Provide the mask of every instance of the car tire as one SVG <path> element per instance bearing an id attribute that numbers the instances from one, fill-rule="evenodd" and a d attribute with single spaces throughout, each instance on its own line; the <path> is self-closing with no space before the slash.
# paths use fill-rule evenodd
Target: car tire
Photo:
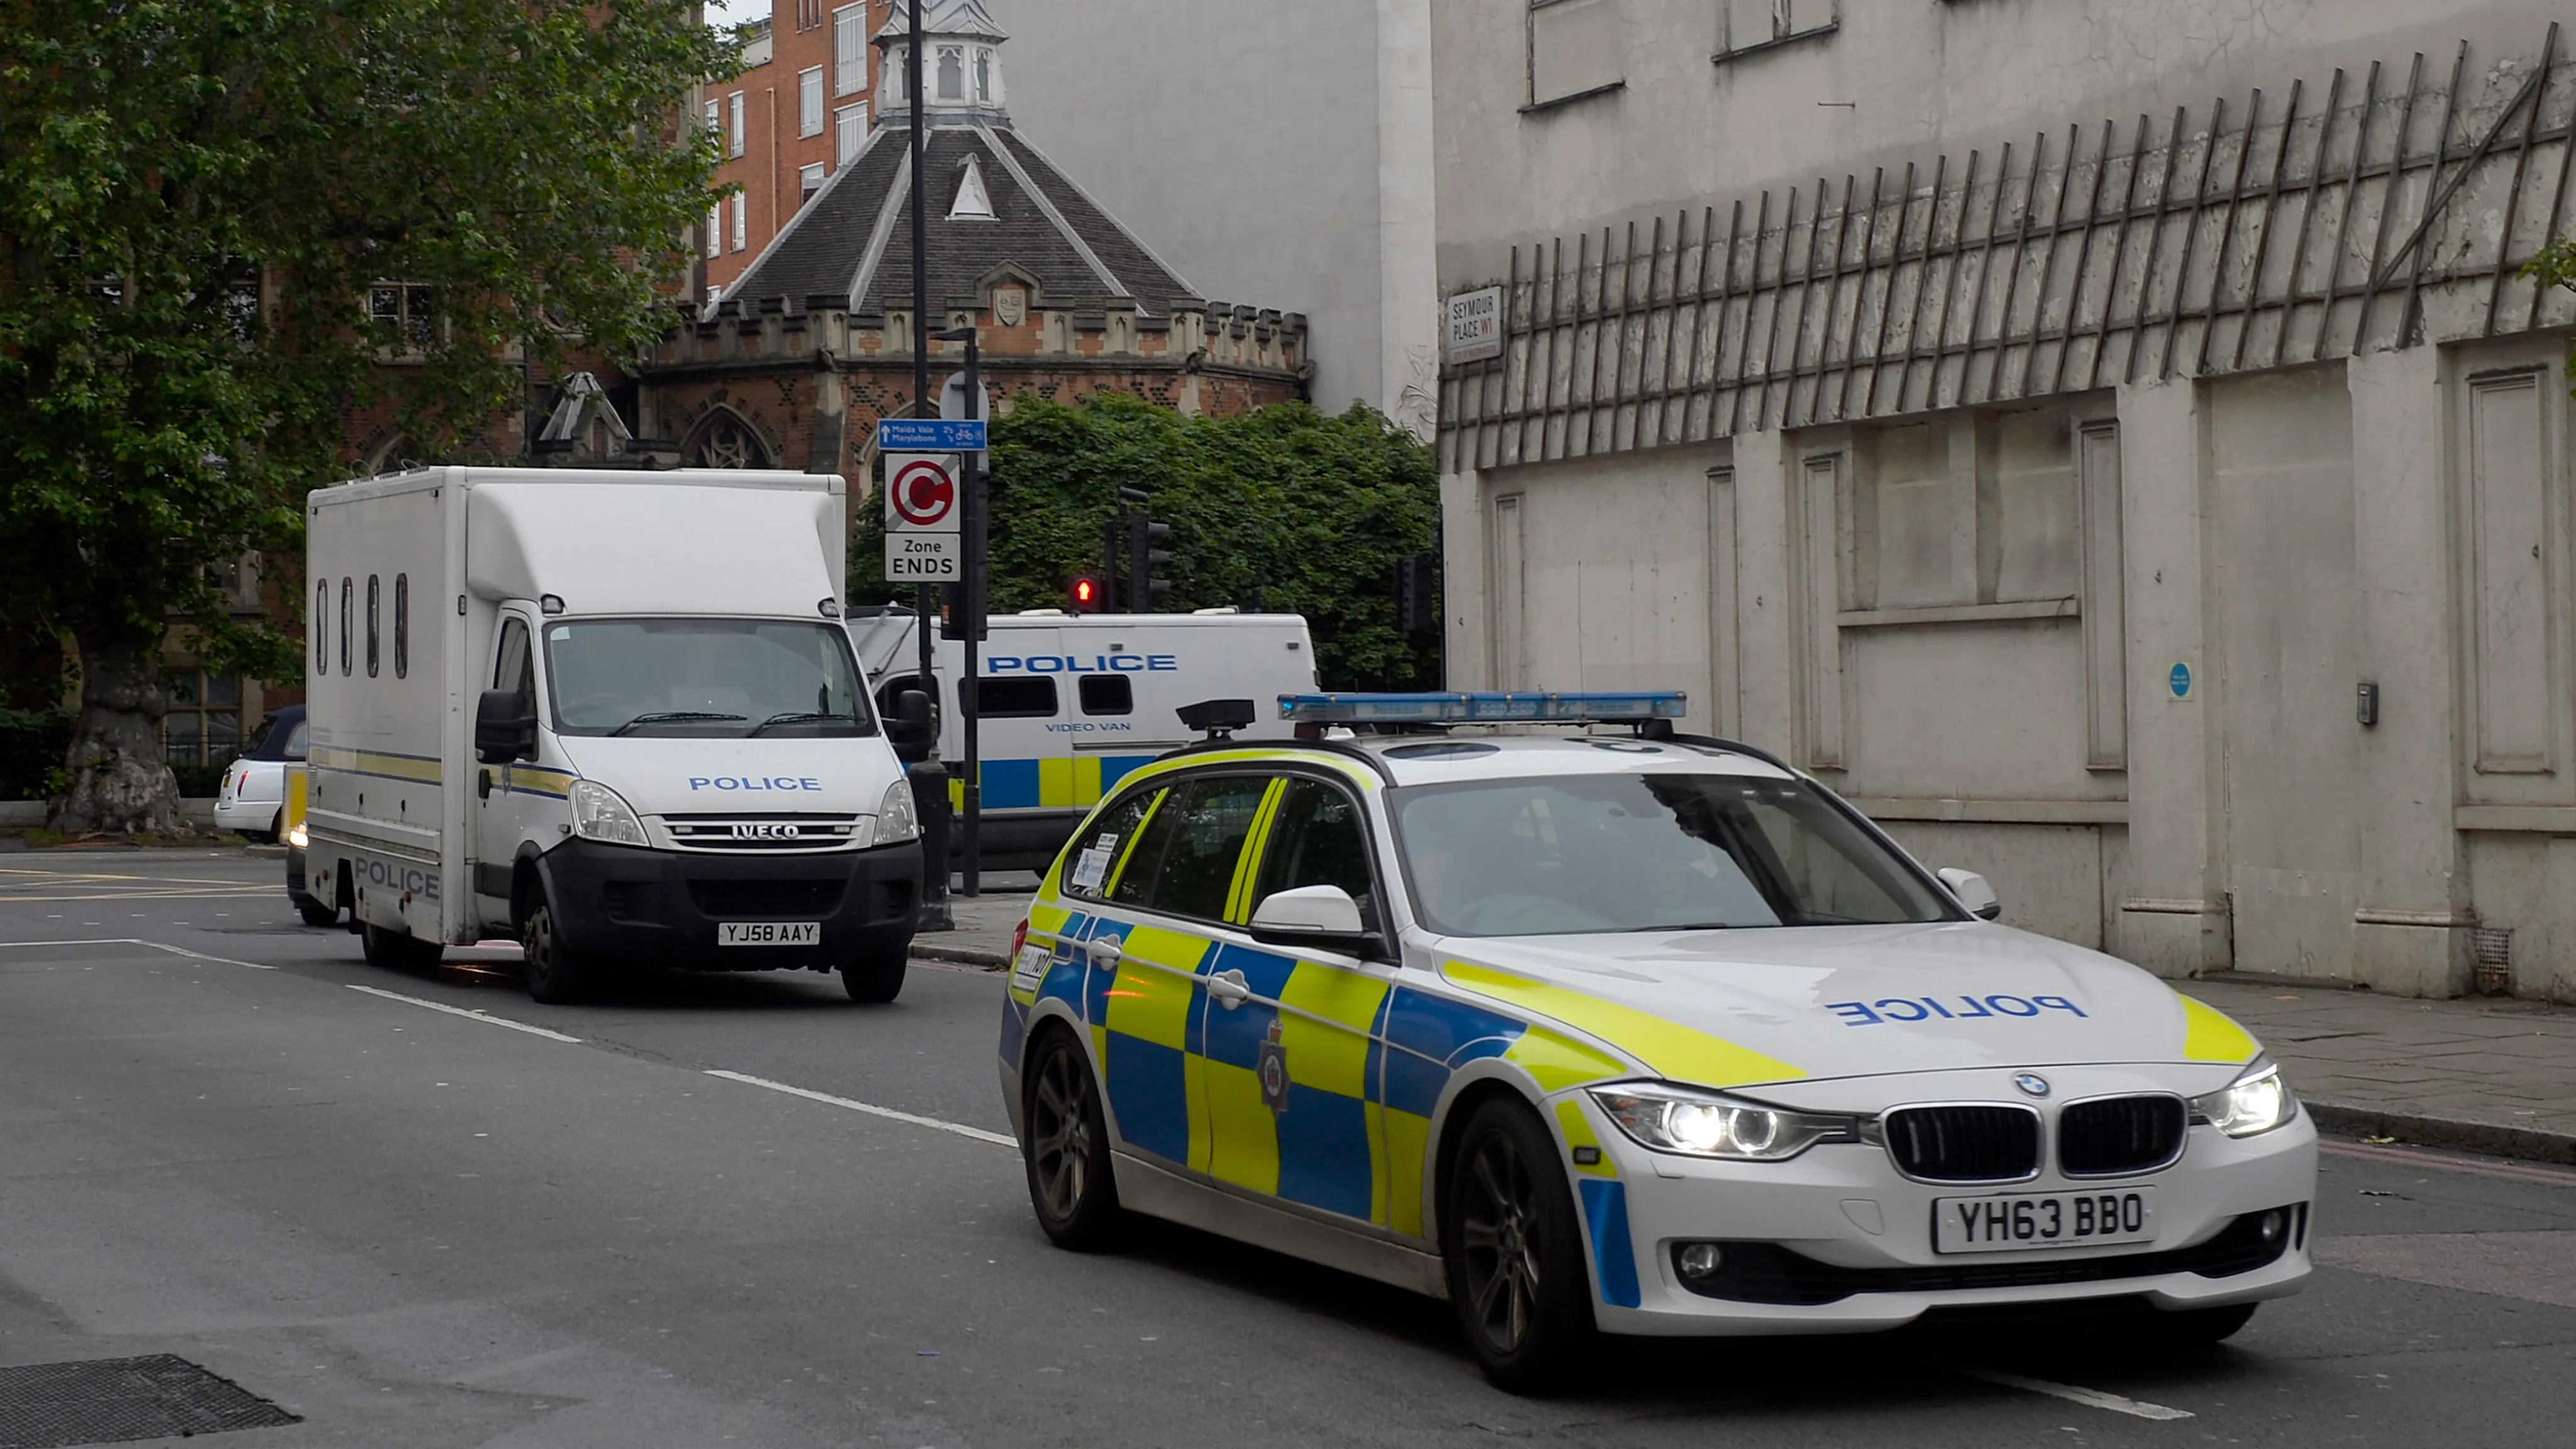
<path id="1" fill-rule="evenodd" d="M 853 960 L 844 963 L 838 970 L 851 1001 L 864 1004 L 884 1004 L 893 1002 L 902 990 L 908 966 L 909 940 L 891 950 L 874 946 L 863 948 Z"/>
<path id="2" fill-rule="evenodd" d="M 368 963 L 381 968 L 403 970 L 425 969 L 436 966 L 443 960 L 444 946 L 440 943 L 421 939 L 408 933 L 363 922 L 361 929 L 363 956 Z"/>
<path id="3" fill-rule="evenodd" d="M 1478 1106 L 1459 1135 L 1444 1172 L 1442 1239 L 1450 1296 L 1468 1347 L 1490 1382 L 1509 1393 L 1539 1393 L 1563 1383 L 1587 1360 L 1597 1337 L 1579 1215 L 1553 1139 L 1531 1110 L 1516 1100 L 1494 1098 Z"/>
<path id="4" fill-rule="evenodd" d="M 2256 1302 L 2232 1305 L 2176 1311 L 2153 1312 L 2147 1330 L 2155 1342 L 2167 1348 L 2182 1350 L 2213 1346 L 2231 1337 L 2246 1326 L 2259 1306 Z"/>
<path id="5" fill-rule="evenodd" d="M 521 924 L 521 940 L 524 952 L 524 981 L 531 998 L 541 1004 L 572 1004 L 585 998 L 592 984 L 587 962 L 565 941 L 550 900 L 541 894 Z"/>
<path id="6" fill-rule="evenodd" d="M 1022 1149 L 1032 1207 L 1045 1234 L 1059 1247 L 1075 1251 L 1097 1251 L 1113 1244 L 1122 1217 L 1110 1157 L 1109 1141 L 1098 1081 L 1082 1048 L 1071 1032 L 1058 1025 L 1042 1029 L 1023 1066 Z"/>
<path id="7" fill-rule="evenodd" d="M 337 924 L 339 917 L 339 910 L 310 897 L 301 897 L 295 903 L 296 910 L 305 924 L 316 927 L 328 927 Z"/>
<path id="8" fill-rule="evenodd" d="M 266 833 L 266 843 L 277 844 L 283 842 L 283 812 L 282 808 L 272 817 L 272 822 Z"/>

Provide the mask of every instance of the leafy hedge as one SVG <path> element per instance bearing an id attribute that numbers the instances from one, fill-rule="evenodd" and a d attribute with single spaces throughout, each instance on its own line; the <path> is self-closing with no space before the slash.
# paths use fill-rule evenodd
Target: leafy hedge
<path id="1" fill-rule="evenodd" d="M 1171 524 L 1163 613 L 1234 604 L 1302 614 L 1312 629 L 1321 679 L 1327 687 L 1430 688 L 1440 676 L 1436 642 L 1408 637 L 1395 625 L 1394 576 L 1398 557 L 1437 551 L 1439 511 L 1436 466 L 1431 448 L 1364 405 L 1331 416 L 1304 404 L 1280 404 L 1229 417 L 1187 417 L 1124 394 L 1098 394 L 1070 406 L 1023 395 L 992 425 L 991 494 L 992 609 L 996 613 L 1066 605 L 1072 579 L 1100 570 L 1105 531 L 1122 484 L 1151 492 L 1150 516 Z M 910 602 L 914 590 L 882 581 L 882 507 L 863 507 L 850 558 L 852 598 Z"/>

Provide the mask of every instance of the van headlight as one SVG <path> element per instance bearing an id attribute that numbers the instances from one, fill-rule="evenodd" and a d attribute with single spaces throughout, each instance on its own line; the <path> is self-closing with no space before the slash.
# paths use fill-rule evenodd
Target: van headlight
<path id="1" fill-rule="evenodd" d="M 888 845 L 911 841 L 919 836 L 919 824 L 909 781 L 899 779 L 886 791 L 876 818 L 873 845 Z"/>
<path id="2" fill-rule="evenodd" d="M 2280 1075 L 2279 1066 L 2258 1058 L 2237 1081 L 2222 1090 L 2193 1099 L 2190 1104 L 2192 1119 L 2210 1124 L 2231 1138 L 2242 1138 L 2271 1130 L 2289 1122 L 2296 1114 L 2295 1100 Z"/>
<path id="3" fill-rule="evenodd" d="M 1593 1089 L 1588 1094 L 1631 1138 L 1650 1149 L 1701 1157 L 1756 1161 L 1775 1161 L 1793 1158 L 1818 1142 L 1858 1140 L 1854 1118 L 1788 1111 L 1680 1087 L 1632 1083 Z"/>
<path id="4" fill-rule="evenodd" d="M 287 829 L 286 836 L 287 842 L 293 849 L 302 850 L 308 848 L 309 838 L 306 823 L 299 821 Z"/>
<path id="5" fill-rule="evenodd" d="M 586 779 L 573 781 L 568 796 L 574 833 L 583 838 L 609 843 L 643 846 L 648 842 L 639 818 L 621 797 L 608 787 Z"/>

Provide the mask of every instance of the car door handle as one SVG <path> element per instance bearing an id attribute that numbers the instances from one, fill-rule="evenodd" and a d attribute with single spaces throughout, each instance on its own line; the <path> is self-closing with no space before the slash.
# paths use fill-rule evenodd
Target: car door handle
<path id="1" fill-rule="evenodd" d="M 1087 948 L 1090 961 L 1096 966 L 1109 967 L 1117 965 L 1123 957 L 1123 946 L 1118 938 L 1101 938 L 1089 942 Z"/>
<path id="2" fill-rule="evenodd" d="M 1247 980 L 1239 969 L 1214 974 L 1206 979 L 1206 989 L 1210 997 L 1227 1010 L 1236 1009 L 1250 999 L 1252 992 Z"/>

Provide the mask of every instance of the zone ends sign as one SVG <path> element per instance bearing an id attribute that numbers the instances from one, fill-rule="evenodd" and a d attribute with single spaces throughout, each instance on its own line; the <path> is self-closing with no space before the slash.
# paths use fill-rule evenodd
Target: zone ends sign
<path id="1" fill-rule="evenodd" d="M 953 454 L 886 454 L 884 578 L 889 582 L 953 582 L 962 577 L 961 506 L 958 461 Z"/>
<path id="2" fill-rule="evenodd" d="M 1490 359 L 1500 356 L 1502 349 L 1503 288 L 1497 286 L 1454 295 L 1447 300 L 1446 352 L 1449 362 L 1458 363 Z"/>

